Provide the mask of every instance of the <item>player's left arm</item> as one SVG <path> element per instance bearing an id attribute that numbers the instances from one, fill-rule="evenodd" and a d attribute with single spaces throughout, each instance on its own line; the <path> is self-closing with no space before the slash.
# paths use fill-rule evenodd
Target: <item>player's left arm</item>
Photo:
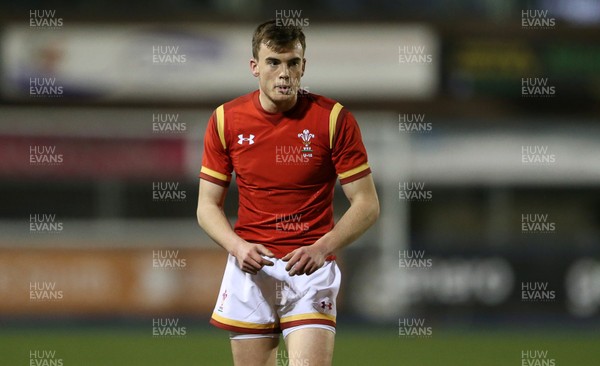
<path id="1" fill-rule="evenodd" d="M 286 268 L 290 275 L 311 274 L 323 266 L 326 257 L 332 253 L 350 244 L 364 233 L 368 228 L 372 226 L 379 216 L 380 211 L 378 198 L 372 176 L 370 174 L 351 182 L 342 185 L 343 190 L 351 205 L 332 230 L 316 241 L 313 245 L 301 247 L 289 253 L 281 259 L 288 262 Z"/>

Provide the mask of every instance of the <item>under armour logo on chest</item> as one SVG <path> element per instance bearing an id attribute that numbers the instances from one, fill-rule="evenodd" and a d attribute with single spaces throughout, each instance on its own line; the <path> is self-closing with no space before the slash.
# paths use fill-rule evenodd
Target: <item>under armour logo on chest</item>
<path id="1" fill-rule="evenodd" d="M 254 143 L 254 137 L 256 137 L 252 134 L 250 134 L 248 138 L 244 137 L 243 133 L 238 135 L 239 141 L 238 139 L 238 144 L 243 144 L 244 142 L 248 142 L 250 145 Z"/>

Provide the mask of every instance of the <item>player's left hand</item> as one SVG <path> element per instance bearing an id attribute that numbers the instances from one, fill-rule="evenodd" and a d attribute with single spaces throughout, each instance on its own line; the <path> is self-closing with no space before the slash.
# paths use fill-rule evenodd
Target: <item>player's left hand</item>
<path id="1" fill-rule="evenodd" d="M 320 248 L 314 245 L 311 245 L 298 248 L 284 256 L 281 260 L 288 262 L 285 269 L 289 274 L 291 276 L 304 274 L 309 275 L 313 273 L 323 266 L 327 253 L 323 253 Z"/>

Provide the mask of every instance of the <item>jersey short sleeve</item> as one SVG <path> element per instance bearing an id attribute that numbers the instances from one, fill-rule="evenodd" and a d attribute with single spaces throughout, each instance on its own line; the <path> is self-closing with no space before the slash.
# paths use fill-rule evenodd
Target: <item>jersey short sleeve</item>
<path id="1" fill-rule="evenodd" d="M 363 143 L 358 123 L 352 114 L 342 109 L 336 121 L 336 126 L 331 128 L 335 133 L 332 144 L 332 158 L 335 168 L 337 174 L 341 184 L 346 184 L 366 176 L 371 173 L 368 163 L 367 153 Z"/>
<path id="2" fill-rule="evenodd" d="M 224 125 L 224 119 L 223 106 L 221 106 L 210 117 L 204 138 L 204 148 L 202 160 L 202 165 L 199 177 L 206 180 L 224 187 L 228 186 L 231 180 L 232 166 L 231 159 L 228 153 L 225 136 Z"/>

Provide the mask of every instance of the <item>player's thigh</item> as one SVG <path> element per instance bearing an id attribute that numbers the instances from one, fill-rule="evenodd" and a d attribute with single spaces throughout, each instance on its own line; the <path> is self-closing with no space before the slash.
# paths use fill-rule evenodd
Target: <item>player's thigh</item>
<path id="1" fill-rule="evenodd" d="M 231 347 L 235 366 L 276 366 L 276 353 L 279 342 L 279 338 L 268 338 L 239 339 L 231 339 Z"/>
<path id="2" fill-rule="evenodd" d="M 335 334 L 328 330 L 320 328 L 304 328 L 294 331 L 287 335 L 285 341 L 289 358 L 289 365 L 331 366 L 332 362 L 334 348 Z"/>

